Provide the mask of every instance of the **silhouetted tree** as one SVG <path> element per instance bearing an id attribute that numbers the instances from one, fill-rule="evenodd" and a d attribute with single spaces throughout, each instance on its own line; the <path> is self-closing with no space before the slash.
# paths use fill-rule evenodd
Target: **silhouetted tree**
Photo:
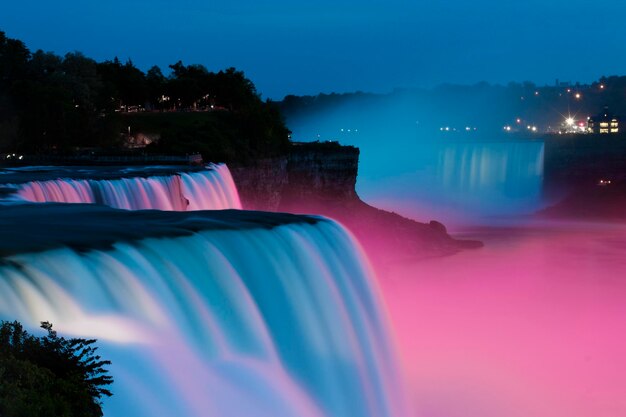
<path id="1" fill-rule="evenodd" d="M 123 66 L 117 58 L 112 61 L 106 61 L 97 65 L 98 72 L 104 85 L 104 89 L 103 93 L 110 101 L 114 102 L 117 109 L 123 106 L 144 106 L 148 98 L 148 85 L 145 74 L 135 66 L 130 59 Z"/>
<path id="2" fill-rule="evenodd" d="M 166 96 L 166 85 L 167 81 L 161 70 L 158 66 L 153 66 L 146 72 L 146 80 L 148 101 L 149 105 L 152 109 L 163 110 L 171 107 L 170 97 Z"/>
<path id="3" fill-rule="evenodd" d="M 106 387 L 114 382 L 105 367 L 111 363 L 96 354 L 95 340 L 78 338 L 66 339 L 57 335 L 49 322 L 42 322 L 41 327 L 47 330 L 47 335 L 42 337 L 34 336 L 25 331 L 20 323 L 2 321 L 0 325 L 0 417 L 102 417 L 101 398 L 113 395 Z"/>
<path id="4" fill-rule="evenodd" d="M 22 77 L 22 76 L 26 71 L 30 57 L 30 52 L 26 47 L 23 42 L 15 39 L 7 38 L 4 32 L 0 31 L 0 87 L 9 88 L 14 81 Z"/>

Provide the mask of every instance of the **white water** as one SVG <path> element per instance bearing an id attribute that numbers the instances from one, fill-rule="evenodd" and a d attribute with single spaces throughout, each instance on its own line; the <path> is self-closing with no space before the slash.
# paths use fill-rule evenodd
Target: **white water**
<path id="1" fill-rule="evenodd" d="M 18 320 L 34 329 L 41 320 L 51 321 L 61 334 L 98 338 L 102 356 L 113 361 L 114 397 L 105 400 L 104 409 L 106 417 L 205 416 L 381 417 L 406 415 L 384 316 L 374 278 L 357 243 L 336 223 L 321 219 L 315 224 L 293 224 L 267 229 L 203 231 L 188 237 L 149 239 L 133 243 L 118 243 L 109 251 L 94 250 L 80 253 L 66 248 L 39 253 L 10 256 L 0 267 L 0 319 Z"/>
<path id="2" fill-rule="evenodd" d="M 13 198 L 17 200 L 36 202 L 95 203 L 128 210 L 152 209 L 173 211 L 201 210 L 241 209 L 241 205 L 233 179 L 226 165 L 210 165 L 206 171 L 163 176 L 121 178 L 113 180 L 94 180 L 60 179 L 45 181 L 33 181 L 16 185 L 17 191 Z"/>

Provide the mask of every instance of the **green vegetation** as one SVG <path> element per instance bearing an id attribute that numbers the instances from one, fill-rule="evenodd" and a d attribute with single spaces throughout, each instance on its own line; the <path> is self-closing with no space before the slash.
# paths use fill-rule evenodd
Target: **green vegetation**
<path id="1" fill-rule="evenodd" d="M 24 330 L 20 323 L 1 321 L 0 326 L 0 417 L 98 417 L 103 415 L 100 401 L 103 396 L 112 396 L 111 392 L 105 387 L 114 382 L 104 367 L 110 363 L 96 354 L 95 340 L 75 338 L 67 339 L 57 336 L 50 323 L 42 322 L 41 327 L 47 330 L 47 336 L 39 337 L 31 335 Z"/>
<path id="2" fill-rule="evenodd" d="M 113 61 L 98 62 L 77 52 L 60 56 L 39 50 L 31 53 L 21 41 L 9 38 L 0 31 L 0 151 L 37 154 L 65 154 L 87 149 L 111 152 L 122 150 L 129 136 L 129 125 L 133 136 L 144 132 L 160 139 L 147 148 L 147 152 L 183 154 L 200 151 L 206 160 L 221 161 L 239 161 L 285 153 L 289 143 L 289 133 L 274 103 L 261 100 L 253 84 L 242 72 L 232 68 L 212 73 L 201 65 L 185 65 L 180 61 L 170 66 L 171 74 L 166 77 L 156 65 L 144 73 L 130 61 L 122 64 L 116 57 Z"/>

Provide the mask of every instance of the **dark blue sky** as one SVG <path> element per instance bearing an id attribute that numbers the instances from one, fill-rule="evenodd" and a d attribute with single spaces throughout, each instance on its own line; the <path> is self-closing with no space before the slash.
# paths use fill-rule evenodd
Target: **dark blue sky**
<path id="1" fill-rule="evenodd" d="M 164 68 L 180 59 L 185 63 L 201 63 L 213 70 L 234 66 L 245 71 L 265 97 L 280 98 L 286 94 L 315 94 L 319 92 L 371 91 L 384 92 L 397 87 L 414 86 L 429 87 L 445 82 L 462 83 L 524 81 L 552 84 L 556 80 L 589 82 L 601 76 L 626 73 L 626 0 L 585 1 L 581 0 L 520 0 L 516 2 L 504 0 L 375 1 L 285 0 L 226 0 L 222 2 L 193 0 L 96 0 L 26 1 L 2 0 L 0 27 L 8 36 L 24 40 L 31 50 L 42 49 L 62 54 L 76 50 L 96 59 L 129 58 L 144 71 L 154 63 Z"/>

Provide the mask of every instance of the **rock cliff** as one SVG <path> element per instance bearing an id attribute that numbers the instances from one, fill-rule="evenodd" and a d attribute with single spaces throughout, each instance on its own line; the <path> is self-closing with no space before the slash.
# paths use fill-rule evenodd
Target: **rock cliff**
<path id="1" fill-rule="evenodd" d="M 359 149 L 353 147 L 341 146 L 335 143 L 294 145 L 288 157 L 262 160 L 251 166 L 232 166 L 231 172 L 238 188 L 244 209 L 323 215 L 334 219 L 345 225 L 361 242 L 372 260 L 379 265 L 389 262 L 449 254 L 464 248 L 481 246 L 480 242 L 454 240 L 448 235 L 444 226 L 437 222 L 421 223 L 371 206 L 360 200 L 355 190 L 358 172 Z"/>

